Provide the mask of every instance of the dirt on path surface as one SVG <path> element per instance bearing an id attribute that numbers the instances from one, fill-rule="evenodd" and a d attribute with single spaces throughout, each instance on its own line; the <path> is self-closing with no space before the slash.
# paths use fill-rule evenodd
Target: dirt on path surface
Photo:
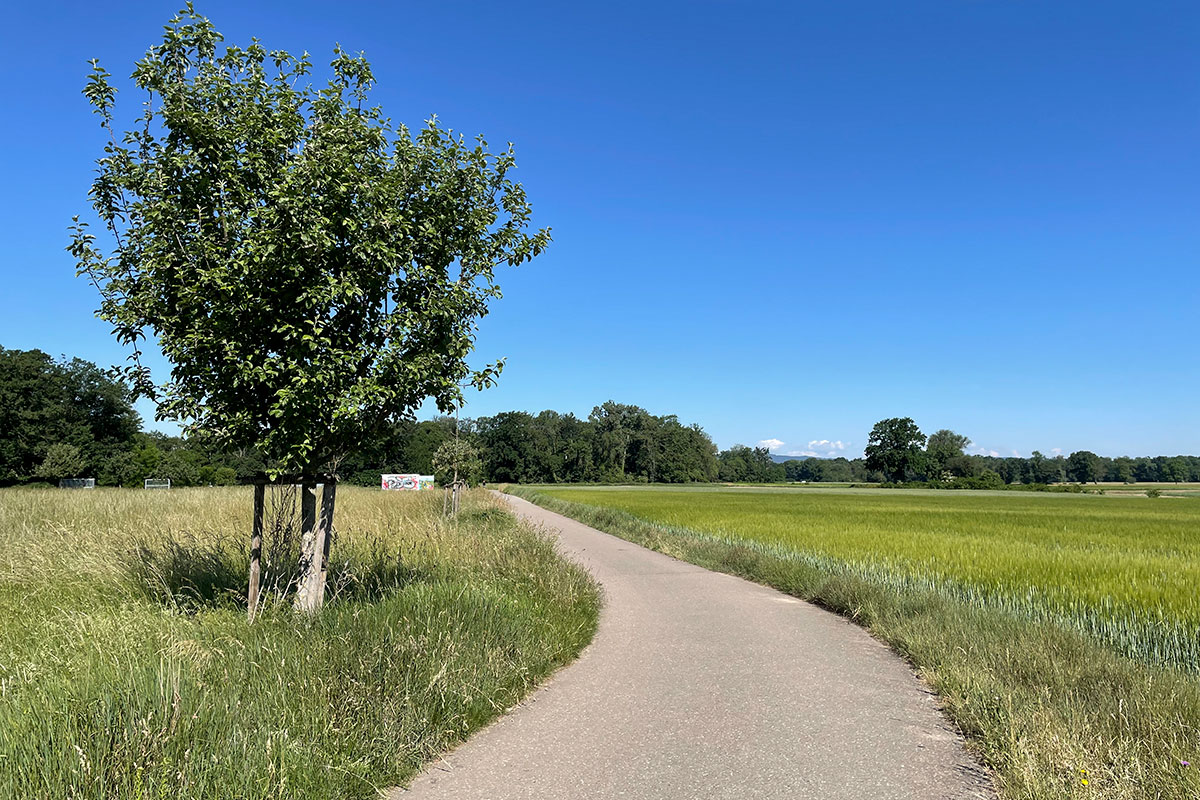
<path id="1" fill-rule="evenodd" d="M 687 564 L 596 530 L 518 498 L 504 497 L 518 515 L 558 535 L 561 552 L 585 566 L 604 587 L 606 601 L 595 640 L 579 658 L 514 710 L 429 767 L 406 790 L 393 790 L 392 798 L 411 800 L 481 800 L 623 798 L 630 800 L 712 800 L 740 798 L 794 798 L 818 800 L 934 800 L 994 797 L 989 776 L 963 748 L 962 740 L 941 714 L 934 698 L 901 659 L 861 629 L 835 615 L 760 585 Z"/>

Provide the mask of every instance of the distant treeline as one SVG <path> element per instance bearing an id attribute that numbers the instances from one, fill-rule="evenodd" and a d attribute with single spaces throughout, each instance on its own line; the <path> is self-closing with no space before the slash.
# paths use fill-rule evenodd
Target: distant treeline
<path id="1" fill-rule="evenodd" d="M 911 445 L 899 470 L 872 469 L 865 458 L 799 459 L 777 464 L 767 449 L 736 445 L 721 452 L 699 425 L 683 425 L 675 415 L 657 416 L 638 406 L 607 402 L 595 407 L 586 419 L 549 410 L 534 414 L 518 411 L 458 421 L 456 434 L 479 455 L 466 477 L 472 480 L 531 483 L 626 482 L 878 482 L 898 478 L 971 488 L 1017 484 L 1050 484 L 1068 481 L 1167 482 L 1200 481 L 1200 456 L 1109 458 L 1083 451 L 1066 456 L 997 457 L 963 454 L 967 438 L 944 430 Z M 42 352 L 0 349 L 0 485 L 58 481 L 70 477 L 94 477 L 101 486 L 141 486 L 145 478 L 170 478 L 175 486 L 232 484 L 249 480 L 269 466 L 255 452 L 223 452 L 201 439 L 143 432 L 127 389 L 94 364 L 79 359 L 57 360 Z M 377 486 L 381 472 L 435 473 L 434 454 L 456 435 L 455 419 L 442 417 L 424 421 L 402 421 L 382 427 L 371 445 L 347 456 L 336 466 L 345 481 Z"/>

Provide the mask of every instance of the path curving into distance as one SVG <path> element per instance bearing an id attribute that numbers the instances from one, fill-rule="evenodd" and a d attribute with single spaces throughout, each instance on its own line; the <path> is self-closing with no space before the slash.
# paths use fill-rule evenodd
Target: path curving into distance
<path id="1" fill-rule="evenodd" d="M 858 627 L 833 614 L 763 586 L 694 566 L 601 532 L 515 497 L 503 496 L 518 515 L 558 535 L 561 552 L 585 566 L 604 587 L 606 601 L 595 640 L 582 654 L 518 707 L 427 768 L 406 790 L 393 790 L 392 798 L 411 800 L 582 800 L 597 798 L 640 800 L 808 799 L 815 800 L 935 800 L 994 797 L 988 775 L 964 750 L 961 739 L 937 709 L 935 699 L 898 656 Z"/>

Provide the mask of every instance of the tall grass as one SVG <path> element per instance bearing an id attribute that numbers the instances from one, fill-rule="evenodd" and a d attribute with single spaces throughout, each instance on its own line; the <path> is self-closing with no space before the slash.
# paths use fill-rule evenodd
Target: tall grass
<path id="1" fill-rule="evenodd" d="M 331 602 L 314 618 L 296 616 L 284 602 L 272 605 L 252 626 L 245 621 L 244 592 L 251 497 L 248 489 L 199 489 L 164 492 L 15 490 L 0 493 L 0 798 L 288 798 L 375 797 L 379 788 L 407 781 L 421 765 L 518 700 L 532 685 L 570 658 L 591 638 L 597 614 L 597 591 L 587 575 L 557 557 L 549 540 L 521 525 L 484 494 L 471 494 L 457 523 L 442 519 L 440 497 L 347 489 L 342 489 L 330 572 Z M 281 552 L 274 565 L 282 571 L 291 556 Z"/>
<path id="2" fill-rule="evenodd" d="M 947 710 L 998 776 L 1005 798 L 1113 798 L 1125 800 L 1200 798 L 1200 710 L 1200 674 L 1195 661 L 1197 599 L 1194 580 L 1200 537 L 1200 505 L 1189 501 L 1056 495 L 1046 496 L 783 492 L 744 490 L 673 491 L 664 489 L 601 490 L 549 487 L 511 491 L 589 524 L 694 563 L 750 578 L 829 607 L 865 626 L 908 658 L 943 699 Z"/>

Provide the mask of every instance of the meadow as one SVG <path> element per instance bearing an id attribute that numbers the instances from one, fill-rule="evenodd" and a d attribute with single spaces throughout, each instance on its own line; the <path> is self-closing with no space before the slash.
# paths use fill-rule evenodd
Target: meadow
<path id="1" fill-rule="evenodd" d="M 845 614 L 896 648 L 935 690 L 983 760 L 994 769 L 1005 798 L 1196 798 L 1200 787 L 1200 679 L 1200 503 L 1191 499 L 1033 493 L 684 487 L 543 487 L 509 490 L 589 524 L 686 560 L 759 581 Z"/>
<path id="2" fill-rule="evenodd" d="M 17 489 L 0 492 L 0 779 L 0 796 L 31 798 L 369 798 L 412 777 L 421 766 L 518 701 L 532 686 L 571 658 L 592 638 L 598 612 L 598 591 L 586 573 L 558 558 L 548 538 L 522 525 L 482 491 L 469 493 L 457 521 L 442 517 L 440 493 L 390 493 L 345 487 L 340 492 L 326 608 L 317 616 L 297 615 L 279 596 L 249 625 L 244 600 L 252 490 L 226 489 L 60 491 Z M 267 573 L 278 579 L 286 553 L 267 544 Z"/>

